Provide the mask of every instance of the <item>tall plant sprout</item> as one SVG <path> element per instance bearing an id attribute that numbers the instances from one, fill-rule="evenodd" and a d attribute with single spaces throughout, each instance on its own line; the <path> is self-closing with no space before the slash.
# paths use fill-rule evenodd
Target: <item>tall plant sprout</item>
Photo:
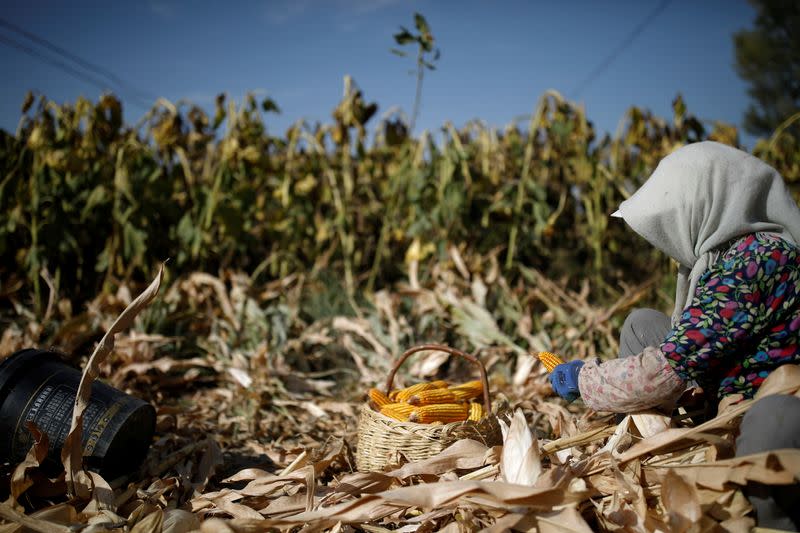
<path id="1" fill-rule="evenodd" d="M 401 25 L 401 31 L 393 35 L 397 45 L 402 46 L 417 44 L 416 69 L 409 72 L 416 75 L 416 89 L 410 126 L 410 130 L 413 131 L 418 117 L 424 76 L 426 70 L 435 70 L 434 62 L 440 58 L 440 49 L 434 47 L 435 39 L 425 18 L 419 13 L 414 13 L 414 22 L 417 35 Z M 392 53 L 402 57 L 407 57 L 407 52 L 396 48 L 391 48 Z"/>

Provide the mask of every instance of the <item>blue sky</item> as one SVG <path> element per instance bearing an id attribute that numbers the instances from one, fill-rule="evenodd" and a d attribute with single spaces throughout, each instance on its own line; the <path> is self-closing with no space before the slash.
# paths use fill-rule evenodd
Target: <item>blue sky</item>
<path id="1" fill-rule="evenodd" d="M 627 109 L 634 104 L 668 118 L 671 114 L 671 102 L 678 92 L 682 93 L 690 111 L 702 119 L 720 120 L 739 125 L 748 102 L 745 85 L 735 73 L 732 32 L 752 26 L 755 14 L 746 0 L 673 0 L 615 60 L 578 95 L 575 89 L 661 1 L 535 0 L 525 1 L 293 0 L 221 2 L 178 0 L 108 1 L 0 0 L 1 17 L 91 62 L 104 67 L 145 92 L 173 100 L 185 98 L 210 108 L 216 94 L 223 91 L 239 102 L 248 90 L 274 98 L 283 113 L 268 117 L 268 127 L 278 135 L 297 119 L 330 121 L 330 113 L 341 97 L 344 74 L 351 74 L 368 99 L 379 103 L 379 114 L 397 105 L 410 114 L 414 96 L 413 59 L 391 55 L 392 36 L 401 24 L 412 27 L 412 15 L 417 10 L 427 17 L 442 53 L 436 71 L 426 74 L 418 128 L 436 129 L 450 119 L 458 126 L 476 118 L 500 128 L 518 116 L 530 113 L 544 90 L 553 89 L 585 105 L 587 115 L 600 131 L 614 131 Z M 96 100 L 101 90 L 0 42 L 0 63 L 5 74 L 0 86 L 0 128 L 15 131 L 24 93 L 31 88 L 61 103 L 83 95 Z M 145 112 L 123 93 L 127 121 L 133 123 Z M 24 38 L 0 26 L 0 36 L 28 44 Z M 746 146 L 752 147 L 753 137 L 742 135 Z"/>

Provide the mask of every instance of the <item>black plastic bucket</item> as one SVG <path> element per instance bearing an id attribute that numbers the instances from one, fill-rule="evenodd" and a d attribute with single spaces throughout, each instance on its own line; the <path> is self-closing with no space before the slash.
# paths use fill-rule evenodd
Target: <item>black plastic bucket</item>
<path id="1" fill-rule="evenodd" d="M 60 452 L 69 431 L 74 404 L 81 376 L 81 372 L 62 361 L 55 353 L 36 349 L 25 349 L 15 353 L 0 363 L 0 458 L 13 464 L 22 461 L 33 444 L 32 436 L 25 426 L 27 421 L 33 421 L 39 429 L 48 435 L 50 444 L 46 466 L 56 468 L 60 463 Z M 92 386 L 90 401 L 84 413 L 82 444 L 85 465 L 109 480 L 135 470 L 145 457 L 155 430 L 155 410 L 150 404 L 96 380 Z"/>

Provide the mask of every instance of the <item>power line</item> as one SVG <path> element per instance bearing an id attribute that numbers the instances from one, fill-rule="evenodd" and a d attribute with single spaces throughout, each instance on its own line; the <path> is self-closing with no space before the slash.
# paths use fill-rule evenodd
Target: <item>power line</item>
<path id="1" fill-rule="evenodd" d="M 142 90 L 123 79 L 110 70 L 95 64 L 59 46 L 44 38 L 22 28 L 7 20 L 0 17 L 0 25 L 25 37 L 31 41 L 76 64 L 97 76 L 103 77 L 110 81 L 110 85 L 115 86 L 132 96 L 136 103 L 144 109 L 149 109 L 148 101 L 155 102 L 158 98 Z M 17 41 L 6 37 L 2 42 L 68 72 L 74 76 L 85 76 L 85 81 L 90 81 L 93 85 L 97 85 L 97 78 L 83 74 L 59 60 L 50 58 Z M 109 89 L 106 85 L 103 90 Z"/>
<path id="2" fill-rule="evenodd" d="M 572 93 L 574 98 L 578 97 L 588 85 L 603 73 L 617 58 L 621 53 L 625 51 L 653 20 L 659 14 L 669 5 L 672 0 L 662 0 L 651 12 L 647 14 L 643 20 L 639 22 L 620 44 L 594 69 L 590 73 L 577 87 Z"/>
<path id="3" fill-rule="evenodd" d="M 90 84 L 104 91 L 110 88 L 103 82 L 60 61 L 47 56 L 33 49 L 26 45 L 0 34 L 0 42 L 10 47 L 22 52 L 62 70 L 79 80 Z"/>

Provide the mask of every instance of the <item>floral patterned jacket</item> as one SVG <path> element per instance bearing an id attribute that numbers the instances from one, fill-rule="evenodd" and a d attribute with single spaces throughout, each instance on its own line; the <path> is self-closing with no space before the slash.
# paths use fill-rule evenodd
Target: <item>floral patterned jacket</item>
<path id="1" fill-rule="evenodd" d="M 649 347 L 637 356 L 603 362 L 588 362 L 581 369 L 578 382 L 582 398 L 589 407 L 599 411 L 630 412 L 673 403 L 684 390 L 687 382 L 694 380 L 706 390 L 716 390 L 719 397 L 740 393 L 746 398 L 752 397 L 770 372 L 782 364 L 800 364 L 800 259 L 797 247 L 774 235 L 757 233 L 739 238 L 699 280 L 691 305 L 685 309 L 680 319 L 659 347 Z"/>

